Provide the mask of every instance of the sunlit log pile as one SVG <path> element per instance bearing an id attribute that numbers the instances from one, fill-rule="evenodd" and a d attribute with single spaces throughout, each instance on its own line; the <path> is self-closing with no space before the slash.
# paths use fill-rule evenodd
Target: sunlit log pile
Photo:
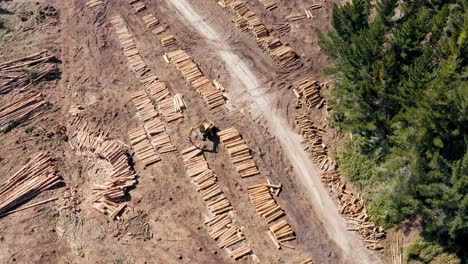
<path id="1" fill-rule="evenodd" d="M 108 162 L 112 168 L 108 176 L 93 186 L 93 195 L 95 196 L 92 204 L 93 208 L 102 213 L 108 215 L 111 219 L 115 219 L 123 210 L 126 207 L 128 198 L 128 191 L 137 184 L 137 176 L 130 164 L 126 147 L 120 141 L 107 138 L 107 134 L 93 127 L 86 122 L 80 122 L 81 118 L 76 118 L 70 123 L 69 134 L 69 143 L 73 151 L 81 153 L 85 153 L 104 160 Z"/>
<path id="2" fill-rule="evenodd" d="M 103 0 L 91 0 L 85 3 L 87 4 L 85 4 L 89 9 L 93 9 L 101 6 L 105 3 L 104 2 Z"/>
<path id="3" fill-rule="evenodd" d="M 370 222 L 370 218 L 365 207 L 365 202 L 361 194 L 348 190 L 344 181 L 340 176 L 340 172 L 336 164 L 328 154 L 328 150 L 322 142 L 322 138 L 317 128 L 313 124 L 312 120 L 305 114 L 296 113 L 294 116 L 296 124 L 300 127 L 306 146 L 306 150 L 311 153 L 313 162 L 321 169 L 321 180 L 329 187 L 329 192 L 335 199 L 338 205 L 339 212 L 345 216 L 348 221 L 348 231 L 358 231 L 367 248 L 374 250 L 379 250 L 383 249 L 382 241 L 386 238 L 386 234 L 382 227 Z"/>
<path id="4" fill-rule="evenodd" d="M 29 91 L 24 94 L 20 95 L 21 98 L 14 101 L 0 108 L 0 131 L 5 133 L 9 131 L 16 126 L 29 119 L 31 119 L 45 112 L 46 110 L 46 102 L 41 94 L 33 91 Z"/>
<path id="5" fill-rule="evenodd" d="M 49 55 L 47 50 L 45 50 L 40 52 L 16 59 L 1 63 L 0 64 L 0 94 L 7 93 L 14 89 L 23 90 L 40 81 L 49 77 L 57 71 L 56 62 L 55 64 L 56 57 L 52 55 Z"/>
<path id="6" fill-rule="evenodd" d="M 163 47 L 168 48 L 173 47 L 177 45 L 176 37 L 169 32 L 168 32 L 165 26 L 160 26 L 151 31 L 159 38 L 159 39 Z"/>
<path id="7" fill-rule="evenodd" d="M 159 156 L 148 139 L 146 133 L 145 129 L 139 127 L 139 128 L 132 129 L 128 131 L 128 135 L 132 148 L 136 155 L 137 159 L 141 161 L 145 167 L 153 164 L 161 160 Z"/>
<path id="8" fill-rule="evenodd" d="M 159 20 L 152 14 L 149 14 L 142 16 L 142 20 L 143 20 L 147 28 L 152 28 L 157 25 L 159 24 Z"/>
<path id="9" fill-rule="evenodd" d="M 282 43 L 278 37 L 271 35 L 261 18 L 248 7 L 246 1 L 226 0 L 220 0 L 219 3 L 224 7 L 231 9 L 236 15 L 230 20 L 242 31 L 249 30 L 254 36 L 260 46 L 269 53 L 273 60 L 279 65 L 286 68 L 294 66 L 300 63 L 298 54 L 294 50 L 294 49 Z"/>
<path id="10" fill-rule="evenodd" d="M 182 50 L 172 51 L 166 54 L 170 62 L 175 65 L 182 75 L 195 91 L 201 95 L 204 99 L 206 103 L 210 108 L 214 108 L 223 105 L 225 101 L 224 97 L 221 91 L 217 89 L 214 85 L 202 72 L 194 61 L 192 57 Z"/>
<path id="11" fill-rule="evenodd" d="M 277 2 L 278 4 L 277 0 L 259 0 L 264 6 L 267 10 L 271 11 L 275 9 L 276 7 L 277 9 Z"/>
<path id="12" fill-rule="evenodd" d="M 328 87 L 329 83 L 320 83 L 312 77 L 307 78 L 294 83 L 294 87 L 293 91 L 297 99 L 296 106 L 298 107 L 305 106 L 309 108 L 321 108 L 325 102 L 325 98 L 321 97 L 320 92 L 322 88 Z"/>
<path id="13" fill-rule="evenodd" d="M 53 160 L 44 153 L 40 153 L 33 158 L 23 167 L 12 176 L 5 182 L 0 185 L 0 215 L 4 215 L 10 210 L 34 198 L 42 192 L 56 186 L 62 182 L 60 176 L 58 176 L 53 164 Z"/>
<path id="14" fill-rule="evenodd" d="M 242 178 L 256 175 L 260 173 L 257 166 L 254 161 L 252 157 L 251 152 L 248 146 L 245 142 L 237 129 L 233 128 L 228 128 L 217 133 L 220 138 L 220 140 L 226 148 L 232 162 L 236 166 L 236 170 Z"/>
<path id="15" fill-rule="evenodd" d="M 210 168 L 201 150 L 193 146 L 186 149 L 182 150 L 181 154 L 185 165 L 187 174 L 192 180 L 198 191 L 205 202 L 208 209 L 214 217 L 204 223 L 209 227 L 209 235 L 215 240 L 219 242 L 218 246 L 227 250 L 230 256 L 237 260 L 247 255 L 252 253 L 245 240 L 245 237 L 241 229 L 233 220 L 230 213 L 233 210 L 232 205 L 225 195 L 218 183 L 216 175 Z M 235 249 L 229 248 L 230 247 L 235 247 Z"/>

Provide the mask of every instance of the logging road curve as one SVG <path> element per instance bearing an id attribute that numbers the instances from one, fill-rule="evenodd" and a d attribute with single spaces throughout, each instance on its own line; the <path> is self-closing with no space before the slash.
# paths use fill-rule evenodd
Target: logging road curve
<path id="1" fill-rule="evenodd" d="M 251 99 L 254 105 L 250 111 L 260 111 L 254 114 L 261 115 L 267 122 L 271 133 L 277 138 L 290 162 L 311 196 L 312 205 L 317 216 L 322 223 L 329 236 L 343 252 L 345 263 L 381 263 L 363 245 L 357 234 L 347 231 L 344 218 L 338 212 L 336 205 L 321 182 L 319 169 L 312 163 L 309 155 L 303 148 L 301 144 L 302 138 L 290 128 L 286 121 L 276 111 L 270 94 L 267 94 L 262 82 L 256 76 L 247 64 L 231 51 L 230 45 L 194 10 L 189 2 L 185 0 L 166 0 L 173 8 L 185 18 L 188 25 L 196 30 L 203 37 L 207 40 L 210 46 L 225 63 L 232 79 L 237 79 L 244 85 L 231 85 L 227 92 L 241 95 L 245 98 L 234 97 L 233 104 L 246 99 Z"/>

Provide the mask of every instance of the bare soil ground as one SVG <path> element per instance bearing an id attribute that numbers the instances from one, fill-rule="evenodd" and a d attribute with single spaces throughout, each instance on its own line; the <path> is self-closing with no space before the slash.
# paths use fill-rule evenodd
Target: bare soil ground
<path id="1" fill-rule="evenodd" d="M 326 57 L 318 46 L 315 30 L 329 25 L 332 2 L 324 2 L 324 7 L 313 12 L 315 18 L 291 23 L 293 31 L 281 38 L 301 55 L 302 67 L 292 70 L 280 70 L 267 54 L 260 49 L 251 35 L 238 31 L 230 21 L 230 15 L 214 1 L 145 1 L 148 13 L 154 13 L 176 37 L 180 46 L 191 54 L 208 78 L 220 80 L 227 88 L 227 106 L 209 110 L 199 97 L 172 66 L 165 63 L 162 57 L 164 50 L 126 1 L 107 1 L 103 7 L 91 10 L 85 7 L 85 1 L 51 0 L 39 2 L 17 1 L 0 2 L 0 18 L 10 31 L 0 30 L 0 62 L 46 49 L 60 59 L 61 78 L 34 87 L 45 95 L 51 106 L 46 114 L 22 124 L 6 134 L 0 134 L 0 182 L 4 181 L 21 167 L 38 151 L 47 151 L 57 159 L 57 167 L 65 182 L 65 187 L 42 193 L 36 200 L 58 196 L 60 201 L 38 208 L 30 209 L 0 218 L 0 263 L 231 263 L 235 262 L 208 235 L 204 224 L 209 212 L 186 175 L 181 157 L 172 153 L 162 155 L 162 161 L 145 169 L 137 161 L 135 168 L 140 177 L 137 187 L 130 191 L 131 201 L 119 220 L 112 221 L 91 207 L 92 184 L 105 172 L 105 166 L 89 156 L 74 152 L 59 131 L 71 118 L 68 112 L 73 103 L 83 105 L 86 120 L 108 131 L 111 137 L 128 143 L 127 131 L 139 125 L 135 110 L 128 93 L 142 89 L 138 79 L 130 71 L 108 18 L 119 13 L 126 21 L 142 56 L 152 71 L 169 84 L 171 92 L 183 94 L 189 104 L 184 119 L 167 125 L 168 132 L 179 150 L 189 146 L 187 138 L 190 126 L 206 118 L 213 120 L 220 129 L 233 126 L 239 129 L 253 152 L 262 175 L 240 180 L 222 145 L 217 153 L 205 152 L 208 162 L 219 178 L 219 182 L 236 211 L 236 217 L 260 263 L 298 263 L 310 257 L 317 263 L 379 263 L 377 256 L 366 250 L 353 233 L 342 233 L 343 221 L 318 181 L 308 181 L 305 176 L 318 178 L 318 171 L 300 161 L 305 157 L 299 143 L 299 135 L 293 131 L 292 117 L 294 96 L 291 90 L 291 82 L 319 73 L 326 64 Z M 290 243 L 295 249 L 276 249 L 265 233 L 266 226 L 248 200 L 247 187 L 266 178 L 284 185 L 278 201 L 287 213 L 286 218 L 297 234 L 297 240 Z M 269 26 L 284 21 L 287 14 L 299 12 L 312 1 L 282 1 L 276 10 L 267 12 L 257 0 L 251 0 L 250 4 Z M 180 12 L 181 5 L 188 7 L 187 2 L 204 23 L 191 24 L 196 21 Z M 51 6 L 58 10 L 58 17 L 37 18 L 39 10 Z M 0 96 L 0 106 L 10 101 L 18 95 L 14 92 Z M 317 123 L 325 124 L 322 110 L 311 113 Z M 255 258 L 242 258 L 238 263 L 255 263 Z M 333 140 L 333 133 L 328 133 L 328 139 Z M 214 31 L 207 32 L 207 26 Z"/>

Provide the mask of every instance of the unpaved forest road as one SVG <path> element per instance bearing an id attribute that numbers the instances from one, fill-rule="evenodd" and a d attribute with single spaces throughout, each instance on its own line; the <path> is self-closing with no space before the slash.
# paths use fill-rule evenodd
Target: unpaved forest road
<path id="1" fill-rule="evenodd" d="M 262 83 L 253 72 L 237 55 L 232 52 L 228 43 L 212 28 L 204 20 L 191 6 L 186 0 L 165 0 L 171 5 L 199 32 L 201 36 L 207 39 L 211 49 L 215 51 L 224 61 L 233 79 L 237 79 L 244 85 L 231 85 L 227 91 L 242 97 L 233 96 L 231 100 L 233 104 L 246 100 L 253 100 L 251 111 L 257 110 L 260 112 L 251 114 L 259 115 L 266 120 L 270 128 L 270 132 L 277 138 L 290 161 L 311 196 L 314 210 L 331 238 L 343 250 L 345 263 L 380 263 L 363 245 L 356 234 L 347 231 L 344 219 L 338 212 L 336 205 L 320 181 L 320 172 L 313 164 L 308 153 L 304 151 L 301 145 L 302 138 L 292 130 L 284 119 L 275 110 L 270 93 L 266 93 Z"/>

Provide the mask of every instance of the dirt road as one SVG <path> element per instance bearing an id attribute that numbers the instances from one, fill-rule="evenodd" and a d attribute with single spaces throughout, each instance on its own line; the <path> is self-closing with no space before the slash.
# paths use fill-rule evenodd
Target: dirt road
<path id="1" fill-rule="evenodd" d="M 232 85 L 228 86 L 228 93 L 237 95 L 230 98 L 233 105 L 240 102 L 250 101 L 252 104 L 250 109 L 254 119 L 260 117 L 267 121 L 270 131 L 278 140 L 298 175 L 310 194 L 317 217 L 319 217 L 329 236 L 344 251 L 346 263 L 380 263 L 377 259 L 368 251 L 364 247 L 356 234 L 347 231 L 343 217 L 339 215 L 335 204 L 320 181 L 319 170 L 313 164 L 301 145 L 301 137 L 292 130 L 284 119 L 274 110 L 273 95 L 264 89 L 264 83 L 256 77 L 253 70 L 232 51 L 229 45 L 219 33 L 206 23 L 204 18 L 197 13 L 186 0 L 172 0 L 167 2 L 185 18 L 189 24 L 197 30 L 199 34 L 207 39 L 212 50 L 216 52 L 226 65 L 233 80 L 237 79 L 242 85 Z"/>

